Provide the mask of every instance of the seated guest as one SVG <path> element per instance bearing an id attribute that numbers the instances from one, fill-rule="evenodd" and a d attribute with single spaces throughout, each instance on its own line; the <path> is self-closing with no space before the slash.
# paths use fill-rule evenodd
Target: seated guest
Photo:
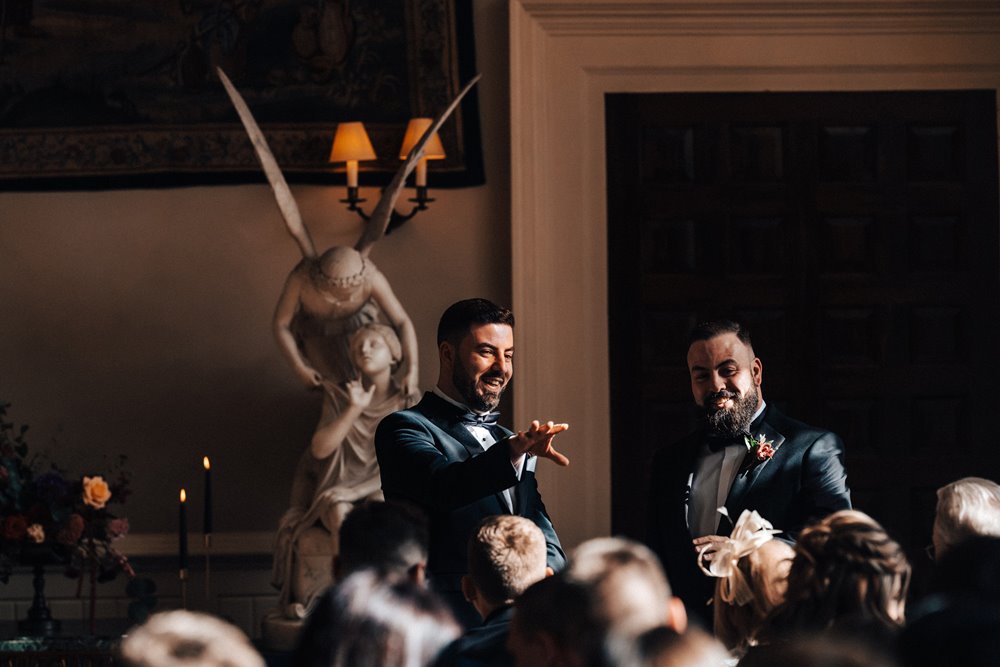
<path id="1" fill-rule="evenodd" d="M 242 631 L 218 618 L 202 613 L 177 610 L 155 614 L 147 622 L 127 634 L 121 645 L 121 657 L 129 667 L 264 667 L 265 663 Z"/>
<path id="2" fill-rule="evenodd" d="M 687 625 L 687 617 L 682 600 L 673 596 L 670 585 L 658 560 L 651 550 L 639 543 L 622 538 L 596 538 L 580 544 L 571 554 L 567 572 L 568 576 L 593 588 L 600 613 L 615 634 L 631 639 L 654 627 L 665 625 L 683 633 Z"/>
<path id="3" fill-rule="evenodd" d="M 718 578 L 713 599 L 715 635 L 737 656 L 744 655 L 755 634 L 768 614 L 784 600 L 788 574 L 795 552 L 789 544 L 772 538 L 781 531 L 776 530 L 755 511 L 743 510 L 728 539 L 711 552 L 711 560 L 706 560 L 707 553 L 702 554 L 698 564 L 707 575 Z"/>
<path id="4" fill-rule="evenodd" d="M 936 558 L 941 558 L 947 550 L 964 539 L 977 535 L 1000 536 L 1000 485 L 986 479 L 974 477 L 967 477 L 948 484 L 937 491 L 938 500 L 932 536 Z"/>
<path id="5" fill-rule="evenodd" d="M 637 640 L 635 650 L 637 656 L 628 663 L 643 667 L 720 667 L 735 663 L 726 649 L 719 641 L 704 631 L 692 626 L 682 634 L 663 626 L 644 632 Z"/>
<path id="6" fill-rule="evenodd" d="M 429 543 L 429 536 L 426 518 L 416 507 L 398 502 L 368 501 L 353 508 L 341 524 L 339 535 L 340 551 L 334 559 L 334 577 L 339 581 L 354 572 L 363 569 L 374 569 L 383 574 L 397 574 L 408 578 L 418 585 L 424 585 Z"/>
<path id="7" fill-rule="evenodd" d="M 836 629 L 886 644 L 894 632 L 904 621 L 905 600 L 910 580 L 910 566 L 902 549 L 877 522 L 863 512 L 843 509 L 802 530 L 794 548 L 795 556 L 790 567 L 785 600 L 766 621 L 759 635 L 764 642 L 790 638 L 797 634 L 812 633 Z"/>
<path id="8" fill-rule="evenodd" d="M 609 622 L 601 613 L 594 587 L 568 577 L 566 570 L 549 577 L 545 578 L 528 588 L 516 601 L 507 644 L 517 667 L 529 667 L 551 665 L 576 665 L 580 667 L 613 667 L 618 650 L 609 636 Z"/>
<path id="9" fill-rule="evenodd" d="M 935 576 L 936 593 L 921 601 L 911 619 L 900 635 L 898 645 L 900 662 L 906 667 L 952 664 L 975 667 L 1000 664 L 1000 537 L 979 536 L 967 538 L 948 548 L 936 563 Z"/>
<path id="10" fill-rule="evenodd" d="M 897 664 L 887 652 L 864 642 L 842 637 L 838 638 L 823 636 L 819 637 L 802 637 L 791 641 L 755 647 L 739 663 L 739 667 L 895 667 Z M 962 664 L 946 662 L 936 664 Z"/>
<path id="11" fill-rule="evenodd" d="M 463 577 L 461 585 L 466 598 L 483 618 L 483 624 L 469 630 L 449 647 L 438 661 L 438 665 L 487 666 L 513 665 L 513 658 L 505 647 L 515 599 L 529 586 L 552 572 L 546 565 L 547 554 L 544 534 L 532 521 L 515 515 L 500 515 L 485 519 L 479 526 L 469 543 L 468 556 L 468 574 Z"/>
<path id="12" fill-rule="evenodd" d="M 353 667 L 363 665 L 377 665 L 381 667 L 424 667 L 431 664 L 443 648 L 460 634 L 460 629 L 446 605 L 431 592 L 406 578 L 383 576 L 372 570 L 362 570 L 354 573 L 324 592 L 307 619 L 292 661 L 296 667 Z"/>

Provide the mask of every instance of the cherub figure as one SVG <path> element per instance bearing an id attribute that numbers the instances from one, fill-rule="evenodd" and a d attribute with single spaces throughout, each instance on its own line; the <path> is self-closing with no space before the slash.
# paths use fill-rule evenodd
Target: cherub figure
<path id="1" fill-rule="evenodd" d="M 352 377 L 346 341 L 361 325 L 372 322 L 388 322 L 395 328 L 402 344 L 401 387 L 405 394 L 416 394 L 418 379 L 417 343 L 412 322 L 386 280 L 368 256 L 375 243 L 383 236 L 406 178 L 416 167 L 427 141 L 440 127 L 479 77 L 475 77 L 429 127 L 384 191 L 355 247 L 336 246 L 318 255 L 291 192 L 263 135 L 243 99 L 221 69 L 216 70 L 246 129 L 275 195 L 279 208 L 289 230 L 303 254 L 303 259 L 289 274 L 274 314 L 273 327 L 280 349 L 297 375 L 307 387 L 320 388 L 324 381 L 343 382 Z"/>
<path id="2" fill-rule="evenodd" d="M 385 415 L 411 406 L 413 402 L 392 379 L 392 371 L 401 360 L 402 347 L 393 329 L 386 325 L 368 322 L 351 335 L 349 346 L 351 359 L 360 376 L 343 384 L 323 380 L 322 386 L 333 408 L 324 411 L 309 447 L 302 455 L 293 482 L 291 506 L 280 521 L 274 562 L 273 583 L 280 591 L 279 608 L 287 618 L 302 618 L 316 595 L 331 583 L 331 557 L 338 552 L 338 533 L 341 522 L 356 503 L 371 499 L 382 500 L 381 482 L 373 443 L 375 428 Z"/>

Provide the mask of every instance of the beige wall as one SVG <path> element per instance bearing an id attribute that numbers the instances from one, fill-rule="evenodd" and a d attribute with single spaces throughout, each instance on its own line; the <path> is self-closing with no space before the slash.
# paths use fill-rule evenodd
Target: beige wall
<path id="1" fill-rule="evenodd" d="M 201 456 L 210 454 L 215 472 L 216 532 L 272 532 L 286 505 L 292 471 L 318 415 L 317 397 L 301 389 L 279 355 L 270 333 L 270 316 L 285 277 L 298 259 L 298 249 L 285 231 L 269 189 L 263 185 L 97 192 L 0 193 L 0 399 L 13 403 L 11 418 L 31 426 L 29 442 L 34 450 L 48 450 L 60 465 L 84 474 L 103 470 L 106 456 L 129 455 L 135 494 L 125 507 L 135 533 L 156 533 L 174 530 L 178 488 L 188 485 L 192 498 L 192 530 L 200 529 Z M 479 295 L 510 302 L 508 107 L 506 2 L 489 0 L 475 3 L 480 106 L 487 185 L 432 193 L 433 207 L 378 244 L 372 255 L 413 319 L 420 343 L 422 385 L 429 388 L 437 378 L 434 331 L 441 309 L 458 298 Z M 319 248 L 356 241 L 361 223 L 338 202 L 343 188 L 298 185 L 292 190 Z M 379 196 L 374 189 L 361 192 L 370 202 Z M 169 551 L 170 539 L 158 540 Z"/>

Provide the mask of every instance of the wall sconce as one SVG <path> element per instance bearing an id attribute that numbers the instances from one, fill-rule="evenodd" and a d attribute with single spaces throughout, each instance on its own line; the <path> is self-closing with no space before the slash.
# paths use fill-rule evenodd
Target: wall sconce
<path id="1" fill-rule="evenodd" d="M 369 220 L 370 215 L 363 211 L 359 204 L 367 200 L 358 197 L 358 162 L 362 160 L 372 160 L 377 158 L 362 122 L 347 122 L 338 124 L 329 160 L 330 163 L 346 162 L 347 172 L 347 198 L 339 200 L 347 205 L 348 210 L 356 212 L 365 221 Z M 420 211 L 427 210 L 427 204 L 435 200 L 428 197 L 427 178 L 427 159 L 444 159 L 446 155 L 442 142 L 435 132 L 425 144 L 424 155 L 418 162 L 415 172 L 416 197 L 408 199 L 415 204 L 413 208 L 407 215 L 393 210 L 386 230 L 387 234 L 416 215 Z M 409 121 L 399 155 L 400 160 L 406 160 L 410 150 L 432 123 L 432 118 L 414 118 Z"/>

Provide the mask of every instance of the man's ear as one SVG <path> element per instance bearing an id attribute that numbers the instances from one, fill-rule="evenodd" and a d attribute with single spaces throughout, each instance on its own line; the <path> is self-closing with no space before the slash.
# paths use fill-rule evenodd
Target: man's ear
<path id="1" fill-rule="evenodd" d="M 554 575 L 555 573 L 552 567 L 546 566 L 545 571 L 545 575 L 544 575 L 546 578 Z"/>
<path id="2" fill-rule="evenodd" d="M 478 597 L 478 591 L 468 575 L 463 575 L 461 579 L 461 589 L 465 600 L 474 605 L 476 600 Z"/>
<path id="3" fill-rule="evenodd" d="M 759 386 L 762 384 L 762 363 L 760 359 L 755 357 L 753 361 L 751 369 L 752 371 L 752 376 L 756 385 Z"/>
<path id="4" fill-rule="evenodd" d="M 674 596 L 670 600 L 668 606 L 668 617 L 666 620 L 666 626 L 672 629 L 679 634 L 683 634 L 687 630 L 688 620 L 685 606 L 679 597 Z"/>
<path id="5" fill-rule="evenodd" d="M 439 351 L 439 357 L 442 362 L 445 362 L 450 365 L 454 362 L 455 349 L 449 341 L 445 340 L 440 343 L 438 347 Z"/>

